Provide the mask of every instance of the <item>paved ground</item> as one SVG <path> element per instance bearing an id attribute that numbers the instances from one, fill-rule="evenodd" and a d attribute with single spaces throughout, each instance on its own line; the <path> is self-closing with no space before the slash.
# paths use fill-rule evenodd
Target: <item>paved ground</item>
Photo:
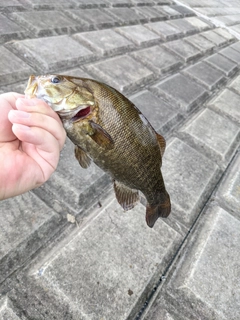
<path id="1" fill-rule="evenodd" d="M 170 0 L 1 0 L 0 8 L 0 92 L 12 90 L 23 93 L 29 74 L 62 73 L 99 79 L 117 88 L 125 94 L 142 110 L 156 129 L 167 138 L 167 148 L 163 162 L 163 174 L 172 202 L 172 212 L 168 219 L 158 221 L 152 230 L 145 225 L 145 208 L 141 203 L 133 211 L 123 212 L 115 199 L 110 180 L 101 170 L 94 166 L 87 170 L 81 169 L 74 157 L 72 144 L 68 141 L 62 153 L 58 169 L 44 186 L 21 196 L 0 203 L 0 319 L 114 320 L 140 319 L 153 320 L 240 319 L 240 155 L 238 151 L 240 132 L 240 0 L 191 0 L 174 2 Z"/>

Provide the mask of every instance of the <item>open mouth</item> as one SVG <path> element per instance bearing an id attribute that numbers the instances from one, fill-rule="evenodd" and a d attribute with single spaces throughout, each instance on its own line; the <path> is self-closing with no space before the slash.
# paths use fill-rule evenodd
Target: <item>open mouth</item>
<path id="1" fill-rule="evenodd" d="M 73 122 L 79 121 L 80 120 L 84 118 L 88 115 L 89 115 L 91 111 L 91 107 L 86 105 L 84 109 L 83 106 L 80 107 L 74 110 L 65 110 L 59 111 L 57 112 L 62 119 L 69 119 Z"/>

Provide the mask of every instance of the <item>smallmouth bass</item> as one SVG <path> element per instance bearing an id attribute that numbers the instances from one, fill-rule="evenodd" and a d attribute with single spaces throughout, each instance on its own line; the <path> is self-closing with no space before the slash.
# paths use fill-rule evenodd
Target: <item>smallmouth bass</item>
<path id="1" fill-rule="evenodd" d="M 151 125 L 141 112 L 128 99 L 115 89 L 103 83 L 90 79 L 59 75 L 44 75 L 42 76 L 30 76 L 25 92 L 26 96 L 39 98 L 47 102 L 52 109 L 57 112 L 70 139 L 75 145 L 75 156 L 83 168 L 87 168 L 92 161 L 111 176 L 114 182 L 114 189 L 117 200 L 124 210 L 131 210 L 139 200 L 139 189 L 147 199 L 146 214 L 146 223 L 151 228 L 159 217 L 166 217 L 170 214 L 171 208 L 170 198 L 165 188 L 164 182 L 161 171 L 162 159 L 165 148 L 165 140 L 161 135 L 157 134 Z"/>

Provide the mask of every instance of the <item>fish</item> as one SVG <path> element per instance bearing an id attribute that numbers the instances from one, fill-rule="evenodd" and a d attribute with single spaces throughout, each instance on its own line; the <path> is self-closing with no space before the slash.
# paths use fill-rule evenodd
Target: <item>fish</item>
<path id="1" fill-rule="evenodd" d="M 25 92 L 26 97 L 31 98 L 35 97 L 44 101 L 59 115 L 68 136 L 75 146 L 75 156 L 82 168 L 88 168 L 92 161 L 103 170 L 111 176 L 117 201 L 125 211 L 130 210 L 139 202 L 139 191 L 143 194 L 147 200 L 146 209 L 146 224 L 152 228 L 159 217 L 167 217 L 171 211 L 170 197 L 166 189 L 161 171 L 162 159 L 166 145 L 165 139 L 157 133 L 146 118 L 134 104 L 122 94 L 111 86 L 93 79 L 53 74 L 51 75 L 30 76 Z"/>

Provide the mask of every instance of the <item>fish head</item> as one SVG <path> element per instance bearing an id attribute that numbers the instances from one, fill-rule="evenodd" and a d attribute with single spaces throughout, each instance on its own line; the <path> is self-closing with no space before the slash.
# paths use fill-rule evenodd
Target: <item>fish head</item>
<path id="1" fill-rule="evenodd" d="M 74 121 L 78 121 L 87 116 L 94 110 L 95 103 L 93 94 L 89 90 L 83 86 L 83 81 L 79 77 L 77 83 L 75 78 L 73 78 L 75 81 L 71 81 L 73 77 L 61 75 L 47 75 L 37 76 L 31 75 L 29 79 L 25 93 L 26 97 L 31 98 L 36 98 L 40 99 L 44 101 L 55 111 L 59 114 L 60 118 L 65 119 L 71 119 L 74 123 Z"/>

